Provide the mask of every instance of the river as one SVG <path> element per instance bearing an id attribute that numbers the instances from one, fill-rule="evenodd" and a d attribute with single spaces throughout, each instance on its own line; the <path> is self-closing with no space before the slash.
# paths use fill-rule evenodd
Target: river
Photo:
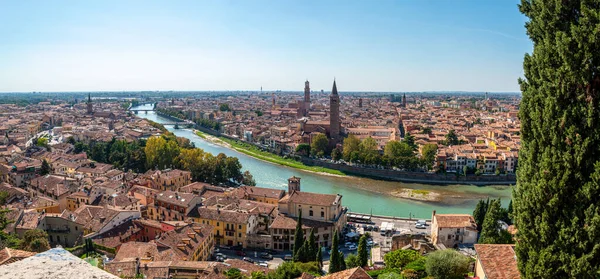
<path id="1" fill-rule="evenodd" d="M 211 143 L 197 136 L 190 129 L 174 129 L 172 125 L 165 127 L 179 137 L 188 138 L 199 148 L 214 155 L 221 153 L 231 156 L 238 157 L 244 171 L 249 170 L 260 187 L 287 189 L 287 179 L 293 176 L 301 177 L 301 191 L 343 195 L 342 204 L 348 207 L 350 211 L 380 215 L 407 217 L 411 214 L 413 218 L 430 218 L 434 209 L 439 213 L 467 213 L 471 214 L 478 200 L 482 198 L 502 198 L 503 206 L 507 205 L 511 197 L 512 187 L 508 186 L 432 185 L 412 183 L 392 182 L 352 176 L 342 177 L 323 175 L 299 170 L 262 161 L 222 146 Z M 437 202 L 424 202 L 399 198 L 384 194 L 400 188 L 422 189 L 437 192 L 457 198 L 447 198 L 443 203 Z M 169 121 L 153 112 L 140 112 L 136 115 L 162 124 Z M 152 108 L 149 106 L 140 106 L 139 108 Z"/>

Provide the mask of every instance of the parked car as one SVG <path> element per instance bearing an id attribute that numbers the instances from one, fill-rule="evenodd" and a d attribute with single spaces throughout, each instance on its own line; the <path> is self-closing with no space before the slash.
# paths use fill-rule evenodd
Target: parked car
<path id="1" fill-rule="evenodd" d="M 291 255 L 285 255 L 283 259 L 286 261 L 291 261 L 293 260 L 293 256 Z"/>
<path id="2" fill-rule="evenodd" d="M 221 253 L 218 253 L 214 256 L 219 257 L 220 257 L 224 259 L 227 259 L 227 256 Z"/>
<path id="3" fill-rule="evenodd" d="M 357 250 L 357 246 L 353 244 L 349 246 L 348 249 L 349 251 L 353 251 Z"/>
<path id="4" fill-rule="evenodd" d="M 244 251 L 238 250 L 240 251 L 236 251 L 236 255 L 241 256 L 246 256 L 246 253 Z"/>
<path id="5" fill-rule="evenodd" d="M 354 245 L 352 242 L 346 242 L 345 245 L 345 247 L 350 247 L 348 246 Z"/>
<path id="6" fill-rule="evenodd" d="M 426 229 L 426 225 L 424 224 L 417 224 L 415 227 L 418 229 Z"/>
<path id="7" fill-rule="evenodd" d="M 222 257 L 218 256 L 214 259 L 218 262 L 224 262 L 225 259 Z"/>
<path id="8" fill-rule="evenodd" d="M 273 259 L 273 256 L 271 254 L 264 252 L 260 254 L 260 257 L 264 259 L 269 259 L 269 260 Z"/>
<path id="9" fill-rule="evenodd" d="M 264 262 L 260 262 L 262 263 L 259 263 L 259 266 L 263 267 L 268 268 L 268 263 Z"/>
<path id="10" fill-rule="evenodd" d="M 367 231 L 372 231 L 373 230 L 373 226 L 369 225 L 368 227 L 367 225 Z"/>
<path id="11" fill-rule="evenodd" d="M 379 231 L 379 226 L 375 225 L 374 227 L 373 225 L 373 231 L 377 231 L 375 232 Z"/>
<path id="12" fill-rule="evenodd" d="M 251 258 L 247 257 L 243 257 L 242 260 L 252 263 L 254 263 L 254 262 Z"/>
<path id="13" fill-rule="evenodd" d="M 373 246 L 374 244 L 373 240 L 372 239 L 368 239 L 367 242 L 367 246 Z"/>
<path id="14" fill-rule="evenodd" d="M 422 224 L 426 226 L 426 220 L 422 219 L 421 220 L 417 220 L 416 224 L 419 225 L 417 224 Z"/>

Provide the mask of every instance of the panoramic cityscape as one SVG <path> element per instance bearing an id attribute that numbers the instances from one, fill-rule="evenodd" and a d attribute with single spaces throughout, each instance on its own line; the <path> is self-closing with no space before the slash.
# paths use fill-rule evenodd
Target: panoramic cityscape
<path id="1" fill-rule="evenodd" d="M 5 58 L 0 73 L 0 278 L 170 278 L 281 279 L 288 278 L 359 279 L 468 278 L 491 279 L 518 278 L 600 278 L 600 170 L 599 106 L 600 1 L 542 1 L 530 0 L 482 3 L 474 1 L 331 1 L 306 3 L 262 1 L 255 3 L 235 1 L 113 2 L 48 2 L 6 3 L 8 28 L 0 27 L 7 43 L 0 45 L 0 58 Z M 39 18 L 50 11 L 55 17 Z"/>

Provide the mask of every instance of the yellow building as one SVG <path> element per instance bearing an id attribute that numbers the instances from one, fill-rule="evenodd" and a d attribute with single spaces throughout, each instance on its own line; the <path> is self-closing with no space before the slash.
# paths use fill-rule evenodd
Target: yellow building
<path id="1" fill-rule="evenodd" d="M 180 187 L 182 187 L 191 183 L 191 172 L 175 169 L 173 170 L 157 171 L 152 175 L 152 179 L 153 179 L 158 189 L 165 190 L 171 190 L 175 191 Z"/>
<path id="2" fill-rule="evenodd" d="M 81 207 L 81 205 L 85 204 L 89 205 L 91 201 L 90 202 L 90 198 L 86 193 L 82 192 L 76 192 L 66 197 L 67 205 L 67 209 L 71 211 L 74 211 L 80 207 Z"/>
<path id="3" fill-rule="evenodd" d="M 247 247 L 247 238 L 249 234 L 255 234 L 259 223 L 258 216 L 247 212 L 200 207 L 187 216 L 190 217 L 197 223 L 212 226 L 216 244 L 218 245 Z"/>

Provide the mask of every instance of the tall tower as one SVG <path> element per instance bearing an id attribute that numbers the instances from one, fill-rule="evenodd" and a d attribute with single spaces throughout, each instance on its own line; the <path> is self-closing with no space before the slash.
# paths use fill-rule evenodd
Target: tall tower
<path id="1" fill-rule="evenodd" d="M 402 101 L 402 107 L 406 107 L 406 94 L 404 93 Z"/>
<path id="2" fill-rule="evenodd" d="M 361 108 L 362 108 L 363 104 L 363 99 L 361 98 L 359 98 L 358 103 L 358 107 Z"/>
<path id="3" fill-rule="evenodd" d="M 272 95 L 272 105 L 273 109 L 275 108 L 276 104 L 275 94 L 273 92 Z"/>
<path id="4" fill-rule="evenodd" d="M 91 95 L 89 92 L 88 96 L 87 107 L 87 114 L 93 114 L 93 107 L 91 99 Z"/>
<path id="5" fill-rule="evenodd" d="M 307 80 L 305 81 L 304 96 L 304 103 L 303 114 L 304 116 L 308 116 L 308 113 L 310 109 L 310 88 L 309 81 Z"/>
<path id="6" fill-rule="evenodd" d="M 301 178 L 293 176 L 292 177 L 288 179 L 288 194 L 290 194 L 297 191 L 299 192 L 300 190 L 300 180 Z"/>
<path id="7" fill-rule="evenodd" d="M 332 91 L 330 97 L 330 137 L 337 140 L 340 135 L 340 129 L 341 127 L 339 117 L 339 103 L 340 101 L 336 85 L 335 79 L 334 79 Z"/>

